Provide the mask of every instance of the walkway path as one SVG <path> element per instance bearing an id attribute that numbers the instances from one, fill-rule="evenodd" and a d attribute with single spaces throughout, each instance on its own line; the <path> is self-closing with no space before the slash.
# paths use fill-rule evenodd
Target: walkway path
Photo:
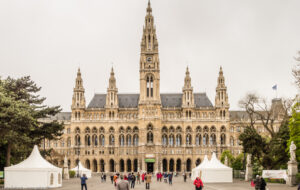
<path id="1" fill-rule="evenodd" d="M 150 190 L 193 190 L 195 189 L 190 180 L 188 179 L 186 183 L 183 182 L 183 178 L 181 177 L 175 177 L 172 186 L 162 182 L 156 182 L 156 180 L 155 180 L 151 183 Z M 254 190 L 254 188 L 251 188 L 249 182 L 245 182 L 237 180 L 235 180 L 234 183 L 226 184 L 204 184 L 205 186 L 204 190 Z M 88 186 L 88 190 L 115 190 L 114 186 L 108 181 L 104 183 L 101 183 L 100 177 L 93 177 L 87 181 Z M 63 186 L 64 187 L 55 189 L 56 190 L 80 190 L 80 180 L 76 178 L 75 179 L 65 180 L 63 182 Z M 269 189 L 272 190 L 293 190 L 298 189 L 295 187 L 288 187 L 287 185 L 281 184 L 269 184 Z M 141 183 L 143 184 L 137 184 L 134 190 L 145 190 L 145 184 Z"/>

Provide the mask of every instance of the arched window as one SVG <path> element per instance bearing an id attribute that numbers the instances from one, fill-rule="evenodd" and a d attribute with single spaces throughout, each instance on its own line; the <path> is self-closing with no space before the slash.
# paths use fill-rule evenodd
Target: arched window
<path id="1" fill-rule="evenodd" d="M 201 136 L 202 135 L 198 134 L 197 133 L 196 137 L 195 141 L 196 139 L 196 144 L 197 146 L 201 145 Z"/>
<path id="2" fill-rule="evenodd" d="M 98 139 L 97 135 L 93 135 L 92 139 L 93 143 L 94 146 L 98 146 Z"/>
<path id="3" fill-rule="evenodd" d="M 102 133 L 99 138 L 99 142 L 100 146 L 105 146 L 105 137 Z"/>
<path id="4" fill-rule="evenodd" d="M 109 145 L 114 145 L 115 142 L 114 135 L 110 135 L 109 138 Z"/>
<path id="5" fill-rule="evenodd" d="M 120 166 L 120 172 L 124 172 L 125 170 L 125 164 L 123 159 L 121 159 L 119 163 L 120 164 L 119 168 Z"/>
<path id="6" fill-rule="evenodd" d="M 167 136 L 168 135 L 164 134 L 162 136 L 162 142 L 163 146 L 167 146 L 168 142 L 167 141 Z"/>
<path id="7" fill-rule="evenodd" d="M 119 137 L 119 144 L 120 146 L 124 146 L 125 142 L 124 144 L 124 135 L 122 133 Z"/>
<path id="8" fill-rule="evenodd" d="M 215 134 L 211 134 L 210 139 L 210 145 L 216 145 L 216 135 Z"/>
<path id="9" fill-rule="evenodd" d="M 147 134 L 147 143 L 153 143 L 153 134 L 150 130 Z"/>
<path id="10" fill-rule="evenodd" d="M 234 146 L 234 139 L 231 135 L 230 140 L 230 145 L 233 146 Z"/>
<path id="11" fill-rule="evenodd" d="M 139 137 L 136 133 L 133 138 L 133 140 L 134 146 L 138 146 L 139 142 Z"/>
<path id="12" fill-rule="evenodd" d="M 152 75 L 148 75 L 146 81 L 147 79 L 147 97 L 153 97 L 153 76 Z"/>
<path id="13" fill-rule="evenodd" d="M 90 135 L 85 135 L 85 144 L 86 146 L 90 146 L 91 144 L 91 139 Z"/>
<path id="14" fill-rule="evenodd" d="M 191 160 L 189 159 L 187 159 L 186 164 L 186 171 L 189 172 L 191 171 Z"/>
<path id="15" fill-rule="evenodd" d="M 150 123 L 147 127 L 147 143 L 153 143 L 154 138 L 153 135 L 153 131 L 152 133 L 153 129 L 153 127 Z"/>
<path id="16" fill-rule="evenodd" d="M 111 159 L 109 163 L 110 165 L 110 172 L 115 172 L 115 164 L 114 160 Z"/>
<path id="17" fill-rule="evenodd" d="M 208 134 L 204 134 L 203 137 L 203 145 L 208 145 L 209 139 L 209 138 Z"/>
<path id="18" fill-rule="evenodd" d="M 170 146 L 174 146 L 174 135 L 172 133 L 169 137 L 169 144 Z"/>
<path id="19" fill-rule="evenodd" d="M 221 145 L 225 145 L 226 141 L 226 136 L 223 132 L 223 135 L 222 133 L 220 139 L 221 141 Z"/>
<path id="20" fill-rule="evenodd" d="M 181 146 L 181 136 L 182 135 L 178 134 L 176 136 L 176 146 Z"/>
<path id="21" fill-rule="evenodd" d="M 132 144 L 131 137 L 132 136 L 128 134 L 126 137 L 127 146 L 131 146 Z"/>
<path id="22" fill-rule="evenodd" d="M 187 134 L 186 137 L 186 145 L 191 145 L 192 141 L 192 139 L 190 134 Z"/>
<path id="23" fill-rule="evenodd" d="M 80 146 L 81 144 L 80 139 L 80 135 L 78 133 L 75 137 L 75 144 L 76 146 Z"/>

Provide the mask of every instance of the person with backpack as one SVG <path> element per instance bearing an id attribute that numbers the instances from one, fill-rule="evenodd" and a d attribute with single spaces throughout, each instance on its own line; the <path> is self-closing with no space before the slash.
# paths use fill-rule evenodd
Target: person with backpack
<path id="1" fill-rule="evenodd" d="M 203 186 L 203 183 L 201 179 L 199 178 L 201 177 L 197 177 L 194 182 L 193 184 L 195 185 L 196 190 L 202 190 Z"/>
<path id="2" fill-rule="evenodd" d="M 134 188 L 135 186 L 136 177 L 135 176 L 133 172 L 131 175 L 131 188 Z"/>

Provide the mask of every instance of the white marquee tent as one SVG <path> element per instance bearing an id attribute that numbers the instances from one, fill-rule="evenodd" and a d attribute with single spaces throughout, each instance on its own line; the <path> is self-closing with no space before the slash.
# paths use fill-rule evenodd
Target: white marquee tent
<path id="1" fill-rule="evenodd" d="M 87 178 L 91 178 L 91 172 L 92 174 L 91 170 L 88 169 L 83 167 L 83 166 L 80 161 L 79 161 L 78 165 L 72 169 L 71 170 L 71 171 L 75 171 L 77 177 L 78 172 L 79 170 L 79 174 L 81 177 L 84 173 L 85 174 Z"/>
<path id="2" fill-rule="evenodd" d="M 205 156 L 204 161 L 198 166 L 192 170 L 192 179 L 193 181 L 196 177 L 200 176 L 204 184 L 205 183 L 232 183 L 232 168 L 226 166 L 220 162 L 217 158 L 215 153 L 214 152 L 210 161 L 208 161 L 207 156 Z"/>
<path id="3" fill-rule="evenodd" d="M 41 189 L 61 187 L 62 185 L 62 169 L 54 166 L 43 158 L 40 153 L 38 149 L 37 145 L 35 145 L 29 157 L 25 160 L 19 164 L 4 168 L 5 176 L 4 187 L 10 189 L 8 188 L 23 189 Z"/>

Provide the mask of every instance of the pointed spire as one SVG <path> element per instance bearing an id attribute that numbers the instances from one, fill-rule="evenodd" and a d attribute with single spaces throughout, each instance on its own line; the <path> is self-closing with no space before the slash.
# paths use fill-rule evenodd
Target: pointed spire
<path id="1" fill-rule="evenodd" d="M 115 89 L 116 87 L 116 80 L 114 74 L 114 70 L 112 66 L 109 80 L 109 89 Z"/>
<path id="2" fill-rule="evenodd" d="M 148 2 L 147 13 L 151 14 L 152 10 L 150 0 L 148 0 Z"/>
<path id="3" fill-rule="evenodd" d="M 222 65 L 221 67 L 220 65 L 220 68 L 219 75 L 223 75 Z"/>
<path id="4" fill-rule="evenodd" d="M 77 76 L 81 76 L 80 66 L 79 68 L 78 66 L 78 69 Z"/>
<path id="5" fill-rule="evenodd" d="M 186 74 L 184 82 L 184 88 L 191 88 L 191 79 L 189 69 L 187 66 L 186 70 Z"/>

